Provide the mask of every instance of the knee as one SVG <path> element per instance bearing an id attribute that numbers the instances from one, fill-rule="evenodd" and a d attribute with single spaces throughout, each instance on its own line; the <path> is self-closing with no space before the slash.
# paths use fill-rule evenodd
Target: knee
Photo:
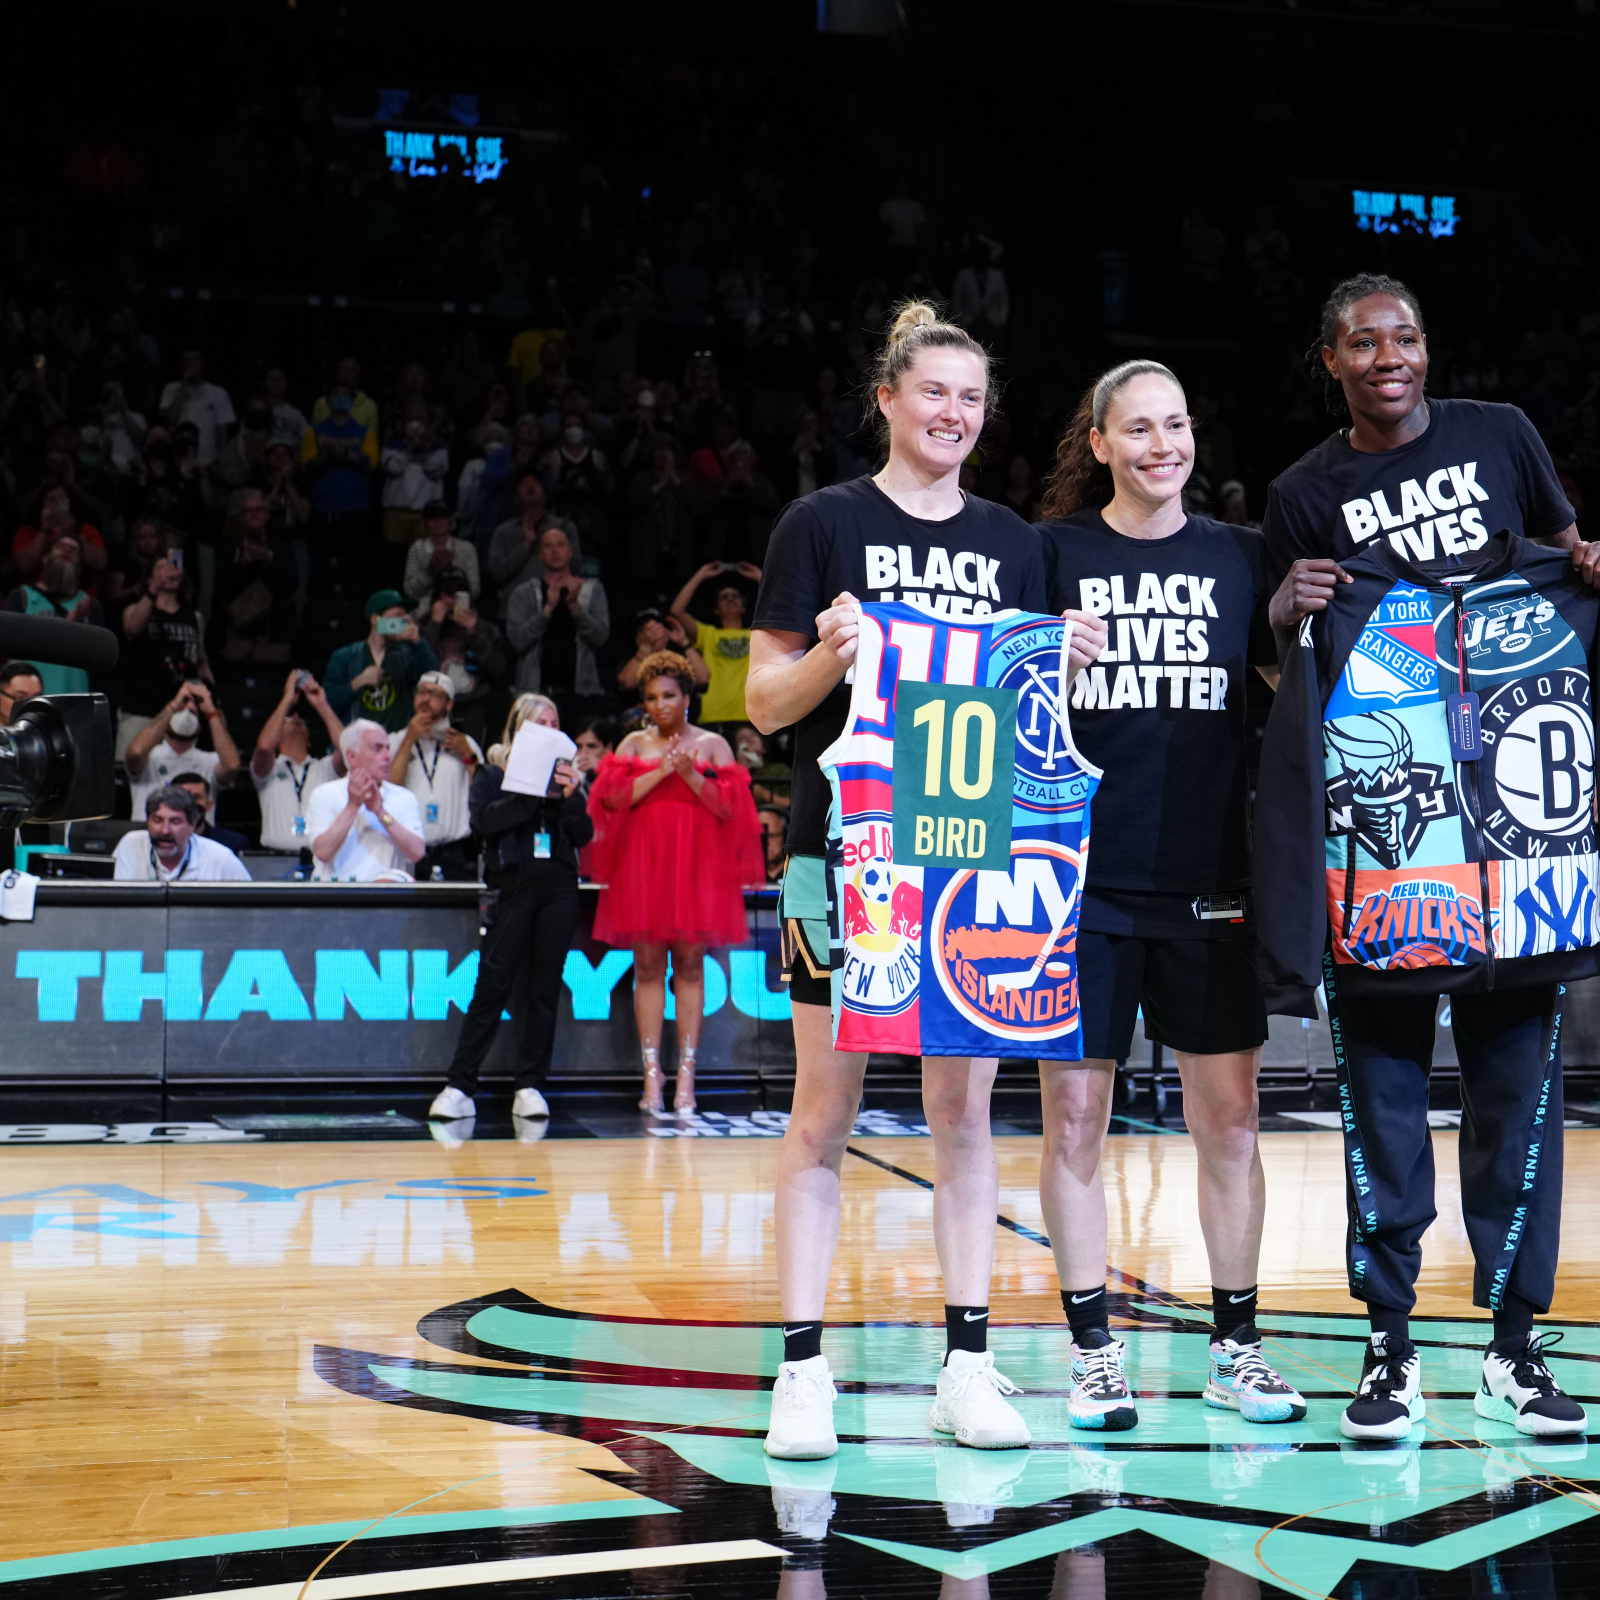
<path id="1" fill-rule="evenodd" d="M 807 1166 L 839 1166 L 855 1122 L 856 1102 L 842 1097 L 819 1097 L 796 1103 L 785 1130 L 784 1141 L 788 1149 L 799 1154 Z"/>
<path id="2" fill-rule="evenodd" d="M 680 981 L 691 984 L 703 983 L 704 963 L 704 951 L 690 953 L 682 953 L 674 952 L 672 964 L 675 981 Z"/>
<path id="3" fill-rule="evenodd" d="M 636 983 L 660 983 L 664 981 L 666 973 L 666 957 L 652 952 L 648 954 L 636 953 L 634 967 Z"/>
<path id="4" fill-rule="evenodd" d="M 1202 1161 L 1231 1164 L 1252 1159 L 1258 1146 L 1258 1110 L 1254 1094 L 1211 1103 L 1191 1116 L 1185 1107 L 1185 1120 Z"/>
<path id="5" fill-rule="evenodd" d="M 1043 1130 L 1045 1158 L 1077 1167 L 1087 1160 L 1098 1161 L 1108 1118 L 1110 1085 L 1091 1081 L 1069 1087 L 1063 1092 L 1045 1097 Z"/>

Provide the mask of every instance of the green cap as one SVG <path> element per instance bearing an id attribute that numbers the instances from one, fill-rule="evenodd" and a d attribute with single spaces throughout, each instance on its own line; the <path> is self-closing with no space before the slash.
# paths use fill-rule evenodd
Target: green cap
<path id="1" fill-rule="evenodd" d="M 369 617 L 395 607 L 404 607 L 406 603 L 403 594 L 393 589 L 381 589 L 370 595 L 366 603 L 364 614 Z"/>

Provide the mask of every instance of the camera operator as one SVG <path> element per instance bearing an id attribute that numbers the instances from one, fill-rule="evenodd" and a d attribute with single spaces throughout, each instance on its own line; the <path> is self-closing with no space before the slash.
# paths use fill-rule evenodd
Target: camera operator
<path id="1" fill-rule="evenodd" d="M 186 790 L 170 785 L 153 790 L 144 804 L 148 831 L 125 833 L 114 852 L 114 876 L 117 881 L 198 882 L 251 882 L 249 871 L 231 850 L 197 833 L 204 814 L 199 802 Z"/>
<path id="2" fill-rule="evenodd" d="M 133 815 L 138 818 L 150 793 L 169 784 L 179 772 L 196 771 L 208 779 L 214 792 L 233 780 L 242 764 L 223 715 L 214 702 L 208 685 L 193 679 L 129 742 L 124 759 L 131 780 Z M 208 752 L 196 746 L 203 718 L 210 731 L 214 749 Z"/>
<path id="3" fill-rule="evenodd" d="M 17 659 L 0 668 L 0 728 L 12 723 L 15 708 L 27 699 L 43 693 L 43 681 L 39 669 L 29 662 Z"/>
<path id="4" fill-rule="evenodd" d="M 318 787 L 345 775 L 339 744 L 344 730 L 316 679 L 304 669 L 291 669 L 279 702 L 262 728 L 251 758 L 251 775 L 258 794 L 262 820 L 260 839 L 264 849 L 290 853 L 309 851 L 308 815 L 311 796 Z M 307 705 L 316 712 L 328 733 L 332 752 L 314 759 L 309 754 L 309 727 L 301 709 Z M 310 867 L 309 855 L 302 864 Z"/>
<path id="5" fill-rule="evenodd" d="M 391 734 L 390 780 L 407 788 L 415 796 L 421 811 L 427 853 L 416 866 L 417 879 L 429 878 L 436 868 L 447 882 L 477 881 L 476 862 L 468 844 L 471 832 L 469 801 L 473 772 L 482 760 L 482 751 L 475 742 L 449 723 L 455 693 L 453 680 L 443 671 L 424 672 L 414 692 L 415 711 L 403 732 Z"/>

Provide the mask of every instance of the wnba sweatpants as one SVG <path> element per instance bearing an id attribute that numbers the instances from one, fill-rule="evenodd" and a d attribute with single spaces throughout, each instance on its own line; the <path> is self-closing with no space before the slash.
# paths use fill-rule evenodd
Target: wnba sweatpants
<path id="1" fill-rule="evenodd" d="M 1558 1253 L 1562 1188 L 1563 1101 L 1559 1035 L 1563 987 L 1550 984 L 1451 997 L 1452 1028 L 1460 1066 L 1461 1112 L 1459 1159 L 1463 1217 L 1474 1259 L 1473 1304 L 1498 1310 L 1511 1292 L 1543 1314 L 1551 1304 Z M 1437 996 L 1346 997 L 1338 993 L 1336 969 L 1329 959 L 1323 969 L 1343 1120 L 1348 1203 L 1347 1265 L 1354 1298 L 1408 1312 L 1414 1305 L 1423 1234 L 1434 1219 L 1434 1158 L 1427 1114 Z"/>

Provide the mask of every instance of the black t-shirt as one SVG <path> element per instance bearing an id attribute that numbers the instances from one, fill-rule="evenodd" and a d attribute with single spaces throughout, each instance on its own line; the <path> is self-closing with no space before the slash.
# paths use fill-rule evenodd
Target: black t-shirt
<path id="1" fill-rule="evenodd" d="M 1044 569 L 1037 532 L 1008 508 L 969 496 L 958 515 L 942 521 L 922 520 L 903 511 L 868 477 L 820 489 L 788 505 L 772 531 L 753 619 L 753 629 L 784 631 L 815 639 L 815 618 L 844 590 L 863 602 L 902 601 L 951 619 L 982 618 L 1012 607 L 1041 613 L 1045 608 Z M 816 761 L 844 728 L 851 691 L 843 682 L 796 727 L 793 792 L 787 847 L 792 854 L 824 855 L 830 794 Z"/>
<path id="2" fill-rule="evenodd" d="M 576 680 L 576 649 L 577 637 L 574 619 L 566 603 L 558 603 L 548 619 L 540 650 L 540 684 L 546 693 L 571 691 Z"/>
<path id="3" fill-rule="evenodd" d="M 1079 609 L 1105 616 L 1110 631 L 1106 652 L 1075 680 L 1069 706 L 1074 738 L 1086 758 L 1105 772 L 1093 804 L 1086 895 L 1102 890 L 1193 896 L 1241 889 L 1249 884 L 1246 751 L 1246 677 L 1254 665 L 1277 659 L 1266 611 L 1269 595 L 1261 537 L 1254 531 L 1191 515 L 1177 533 L 1161 539 L 1130 539 L 1109 527 L 1097 509 L 1086 509 L 1067 519 L 1038 525 L 1047 563 L 1050 610 Z"/>
<path id="4" fill-rule="evenodd" d="M 1525 415 L 1514 406 L 1461 399 L 1428 399 L 1430 426 L 1408 443 L 1388 452 L 1358 452 L 1340 432 L 1314 448 L 1272 482 L 1263 527 L 1269 570 L 1275 585 L 1296 559 L 1348 557 L 1374 537 L 1386 535 L 1398 553 L 1417 564 L 1459 563 L 1502 527 L 1535 540 L 1573 525 L 1577 516 L 1563 491 L 1545 445 Z"/>
<path id="5" fill-rule="evenodd" d="M 192 605 L 180 602 L 177 611 L 169 613 L 152 604 L 144 629 L 128 638 L 123 656 L 124 678 L 123 709 L 133 714 L 154 716 L 178 693 L 184 682 L 198 676 L 203 654 L 198 615 Z"/>

